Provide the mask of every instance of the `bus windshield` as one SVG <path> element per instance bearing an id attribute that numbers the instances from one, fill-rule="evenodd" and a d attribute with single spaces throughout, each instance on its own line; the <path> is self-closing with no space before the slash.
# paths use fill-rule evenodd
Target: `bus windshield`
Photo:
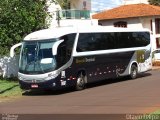
<path id="1" fill-rule="evenodd" d="M 40 74 L 48 72 L 55 70 L 56 66 L 57 66 L 56 62 L 55 57 L 52 53 L 52 49 L 53 45 L 58 41 L 56 39 L 52 39 L 52 40 L 32 41 L 27 41 L 23 42 L 23 46 L 21 52 L 19 67 L 19 71 L 22 73 L 27 74 Z"/>

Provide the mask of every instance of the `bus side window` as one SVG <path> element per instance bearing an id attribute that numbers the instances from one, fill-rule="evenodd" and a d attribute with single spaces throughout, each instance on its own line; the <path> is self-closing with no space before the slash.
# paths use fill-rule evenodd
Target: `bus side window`
<path id="1" fill-rule="evenodd" d="M 94 51 L 95 49 L 95 45 L 96 39 L 95 38 L 95 34 L 91 33 L 81 33 L 80 32 L 78 41 L 77 46 L 77 50 L 76 48 L 77 52 L 79 52 Z"/>

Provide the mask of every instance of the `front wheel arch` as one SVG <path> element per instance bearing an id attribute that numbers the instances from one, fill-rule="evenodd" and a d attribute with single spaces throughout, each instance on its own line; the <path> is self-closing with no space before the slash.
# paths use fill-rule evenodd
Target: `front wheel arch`
<path id="1" fill-rule="evenodd" d="M 76 86 L 76 90 L 79 90 L 77 91 L 85 89 L 87 81 L 86 72 L 84 70 L 80 70 L 82 71 L 79 71 L 77 75 Z"/>
<path id="2" fill-rule="evenodd" d="M 138 67 L 137 63 L 133 63 L 130 68 L 130 74 L 129 75 L 130 79 L 136 79 L 138 74 Z"/>

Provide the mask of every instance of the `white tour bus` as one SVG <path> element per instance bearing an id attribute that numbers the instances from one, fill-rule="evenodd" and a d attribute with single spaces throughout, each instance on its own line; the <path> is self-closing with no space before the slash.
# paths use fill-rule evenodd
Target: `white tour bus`
<path id="1" fill-rule="evenodd" d="M 19 72 L 18 74 L 20 86 L 23 89 L 56 89 L 65 87 L 74 86 L 78 90 L 84 89 L 86 83 L 89 83 L 101 80 L 106 80 L 110 78 L 115 78 L 123 76 L 129 76 L 133 79 L 137 77 L 137 74 L 150 70 L 152 66 L 152 62 L 151 61 L 152 57 L 151 52 L 150 35 L 150 31 L 145 29 L 140 29 L 136 30 L 125 28 L 121 28 L 109 29 L 103 26 L 95 26 L 87 27 L 87 26 L 82 28 L 68 27 L 60 27 L 51 29 L 47 29 L 34 32 L 25 37 L 22 43 L 17 44 L 12 47 L 10 53 L 13 58 L 14 54 L 14 49 L 19 46 L 21 46 L 21 50 L 19 62 Z"/>

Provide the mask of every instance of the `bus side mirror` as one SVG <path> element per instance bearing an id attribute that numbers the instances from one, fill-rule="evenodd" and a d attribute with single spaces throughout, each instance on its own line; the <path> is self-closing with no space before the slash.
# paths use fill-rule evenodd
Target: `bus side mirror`
<path id="1" fill-rule="evenodd" d="M 52 53 L 53 55 L 57 55 L 57 51 L 58 47 L 64 40 L 60 40 L 56 42 L 55 42 L 52 48 Z"/>
<path id="2" fill-rule="evenodd" d="M 11 47 L 10 52 L 10 57 L 14 57 L 15 53 L 15 51 L 14 50 L 18 47 L 22 45 L 22 43 L 17 43 L 19 44 L 15 44 L 15 45 Z"/>

